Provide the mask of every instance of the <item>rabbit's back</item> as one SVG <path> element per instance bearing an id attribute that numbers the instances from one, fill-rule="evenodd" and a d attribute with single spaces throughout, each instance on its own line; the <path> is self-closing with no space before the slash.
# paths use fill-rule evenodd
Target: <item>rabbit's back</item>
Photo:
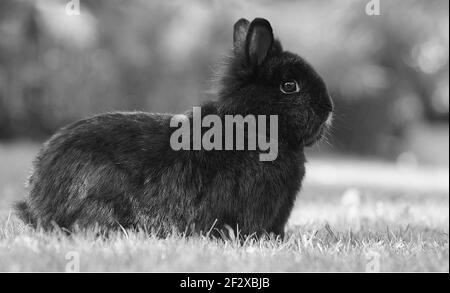
<path id="1" fill-rule="evenodd" d="M 137 203 L 134 195 L 141 187 L 145 178 L 144 169 L 155 169 L 170 157 L 169 138 L 169 127 L 170 115 L 138 113 L 109 113 L 76 122 L 62 129 L 46 142 L 34 162 L 34 169 L 29 181 L 29 199 L 27 209 L 22 202 L 23 218 L 35 224 L 39 223 L 45 227 L 55 223 L 62 227 L 69 227 L 75 223 L 85 227 L 97 222 L 100 226 L 128 225 L 134 223 Z"/>

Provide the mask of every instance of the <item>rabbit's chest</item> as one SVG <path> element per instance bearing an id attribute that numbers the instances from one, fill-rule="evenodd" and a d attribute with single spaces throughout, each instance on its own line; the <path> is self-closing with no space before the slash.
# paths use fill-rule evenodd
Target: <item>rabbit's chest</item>
<path id="1" fill-rule="evenodd" d="M 261 162 L 259 161 L 245 162 L 245 167 L 237 168 L 231 171 L 218 172 L 212 181 L 210 187 L 206 200 L 216 207 L 215 211 L 219 217 L 222 216 L 229 219 L 234 219 L 239 223 L 248 225 L 265 226 L 270 224 L 281 214 L 289 213 L 300 187 L 304 174 L 304 162 L 295 155 L 285 155 L 275 162 Z"/>

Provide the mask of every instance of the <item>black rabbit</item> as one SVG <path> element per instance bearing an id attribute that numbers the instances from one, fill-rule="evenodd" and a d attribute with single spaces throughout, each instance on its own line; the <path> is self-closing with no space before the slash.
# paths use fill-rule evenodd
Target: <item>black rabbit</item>
<path id="1" fill-rule="evenodd" d="M 278 157 L 272 161 L 260 161 L 259 150 L 190 150 L 174 150 L 169 142 L 175 128 L 169 126 L 173 115 L 136 112 L 130 113 L 107 113 L 73 123 L 63 128 L 46 142 L 34 162 L 34 170 L 29 182 L 30 193 L 28 199 L 16 205 L 19 215 L 25 222 L 48 229 L 56 225 L 66 228 L 99 226 L 108 230 L 121 226 L 125 228 L 144 228 L 165 235 L 171 231 L 195 233 L 221 229 L 227 225 L 244 235 L 270 233 L 282 235 L 305 173 L 303 147 L 312 145 L 320 138 L 332 111 L 332 103 L 323 81 L 310 65 L 297 55 L 283 50 L 279 41 L 274 39 L 271 26 L 266 19 L 257 18 L 251 22 L 241 18 L 234 26 L 234 47 L 231 57 L 218 81 L 217 101 L 202 104 L 202 115 L 215 114 L 222 118 L 226 115 L 278 115 Z M 185 114 L 192 121 L 192 111 Z"/>

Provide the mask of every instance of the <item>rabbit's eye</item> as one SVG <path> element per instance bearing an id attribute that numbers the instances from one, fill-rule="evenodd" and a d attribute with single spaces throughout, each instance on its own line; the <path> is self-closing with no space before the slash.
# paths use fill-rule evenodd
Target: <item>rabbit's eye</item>
<path id="1" fill-rule="evenodd" d="M 281 92 L 286 93 L 284 94 L 289 94 L 299 92 L 299 88 L 298 84 L 295 80 L 291 80 L 289 81 L 283 82 L 280 84 L 280 88 Z"/>

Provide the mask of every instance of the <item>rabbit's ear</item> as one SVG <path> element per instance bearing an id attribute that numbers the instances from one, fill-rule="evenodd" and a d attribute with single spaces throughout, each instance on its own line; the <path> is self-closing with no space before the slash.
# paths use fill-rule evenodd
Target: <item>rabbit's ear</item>
<path id="1" fill-rule="evenodd" d="M 248 20 L 247 19 L 241 18 L 236 22 L 234 26 L 233 39 L 233 45 L 235 52 L 243 51 L 247 34 L 248 28 L 250 24 Z"/>
<path id="2" fill-rule="evenodd" d="M 245 47 L 248 60 L 252 66 L 260 66 L 264 61 L 273 44 L 274 40 L 272 28 L 269 22 L 265 19 L 259 18 L 255 18 L 250 24 L 246 38 L 246 43 Z"/>

